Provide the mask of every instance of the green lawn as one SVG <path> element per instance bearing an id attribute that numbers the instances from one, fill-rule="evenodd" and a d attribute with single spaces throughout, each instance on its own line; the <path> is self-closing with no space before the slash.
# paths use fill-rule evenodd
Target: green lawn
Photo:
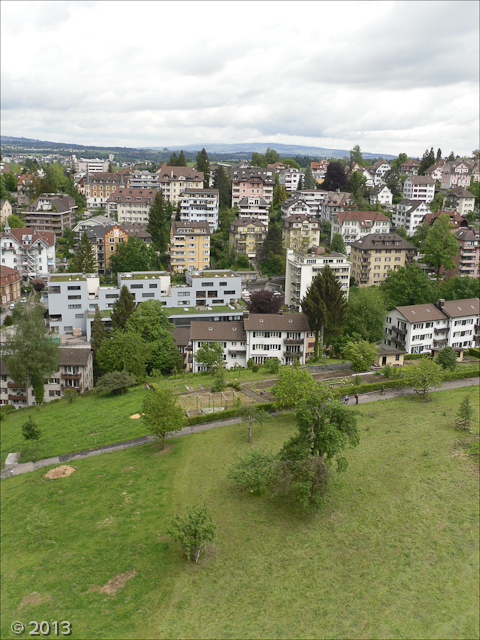
<path id="1" fill-rule="evenodd" d="M 70 620 L 74 638 L 460 638 L 478 638 L 478 468 L 455 443 L 465 437 L 451 427 L 460 402 L 468 394 L 478 413 L 478 388 L 435 393 L 426 405 L 412 397 L 360 406 L 360 446 L 347 452 L 350 464 L 347 473 L 334 477 L 324 509 L 307 515 L 281 502 L 235 492 L 224 471 L 234 453 L 248 449 L 246 428 L 236 425 L 170 440 L 168 453 L 158 455 L 156 444 L 75 462 L 76 472 L 65 478 L 46 481 L 43 470 L 2 481 L 2 638 L 14 638 L 9 625 L 16 619 L 27 625 L 30 620 Z M 217 525 L 217 537 L 200 565 L 188 565 L 183 559 L 178 545 L 165 536 L 168 519 L 187 505 L 204 500 Z M 267 445 L 276 450 L 293 431 L 293 419 L 287 415 L 254 428 L 254 446 Z M 26 518 L 36 504 L 49 514 L 52 522 L 42 550 L 25 528 Z M 98 591 L 115 576 L 137 572 L 114 596 Z"/>

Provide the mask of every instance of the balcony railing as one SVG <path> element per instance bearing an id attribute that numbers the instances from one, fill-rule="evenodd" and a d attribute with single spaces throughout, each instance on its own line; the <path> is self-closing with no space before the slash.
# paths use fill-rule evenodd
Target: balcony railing
<path id="1" fill-rule="evenodd" d="M 81 378 L 81 374 L 79 373 L 75 374 L 71 373 L 64 372 L 66 373 L 61 373 L 61 378 L 67 380 L 80 380 Z"/>
<path id="2" fill-rule="evenodd" d="M 8 382 L 7 384 L 7 388 L 14 389 L 25 389 L 25 385 L 18 385 L 17 383 L 13 382 Z"/>
<path id="3" fill-rule="evenodd" d="M 301 339 L 295 339 L 288 338 L 284 339 L 284 344 L 287 345 L 303 345 L 303 340 Z"/>
<path id="4" fill-rule="evenodd" d="M 9 394 L 8 397 L 9 400 L 15 401 L 26 402 L 27 400 L 27 396 L 25 395 L 13 395 Z"/>

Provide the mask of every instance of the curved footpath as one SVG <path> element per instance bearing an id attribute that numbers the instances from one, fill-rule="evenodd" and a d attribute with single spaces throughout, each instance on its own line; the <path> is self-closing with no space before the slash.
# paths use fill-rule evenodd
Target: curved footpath
<path id="1" fill-rule="evenodd" d="M 37 470 L 47 466 L 56 465 L 106 453 L 155 442 L 157 439 L 153 436 L 144 436 L 137 438 L 84 451 L 52 457 L 34 462 L 28 462 L 16 465 L 13 469 L 5 469 L 1 471 L 0 478 L 5 478 Z M 415 393 L 412 387 L 401 387 L 397 388 L 386 389 L 383 396 L 379 390 L 359 395 L 359 405 L 376 401 L 414 395 Z M 224 419 L 187 427 L 166 438 L 178 437 L 242 422 L 243 417 L 234 417 L 232 418 Z M 480 377 L 443 382 L 440 388 L 432 392 L 438 392 L 465 387 L 478 386 L 480 382 Z M 351 396 L 348 404 L 355 406 L 355 398 Z"/>

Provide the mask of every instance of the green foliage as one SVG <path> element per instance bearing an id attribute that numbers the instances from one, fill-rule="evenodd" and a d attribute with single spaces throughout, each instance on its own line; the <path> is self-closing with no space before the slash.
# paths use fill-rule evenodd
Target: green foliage
<path id="1" fill-rule="evenodd" d="M 386 309 L 385 300 L 381 290 L 377 287 L 361 288 L 349 297 L 344 334 L 374 343 L 379 342 L 383 337 L 384 332 L 383 327 L 386 315 Z"/>
<path id="2" fill-rule="evenodd" d="M 432 146 L 429 152 L 428 149 L 426 149 L 420 161 L 418 168 L 418 175 L 423 175 L 426 170 L 436 162 L 436 158 L 435 153 Z"/>
<path id="3" fill-rule="evenodd" d="M 218 189 L 219 191 L 219 202 L 220 208 L 229 207 L 231 203 L 231 185 L 229 177 L 222 166 L 217 166 L 214 171 L 213 178 L 213 188 Z"/>
<path id="4" fill-rule="evenodd" d="M 311 190 L 316 189 L 317 184 L 315 179 L 313 175 L 312 169 L 310 164 L 308 164 L 305 170 L 304 175 L 304 183 L 303 188 L 306 190 Z"/>
<path id="5" fill-rule="evenodd" d="M 23 228 L 25 227 L 25 223 L 20 217 L 15 214 L 11 214 L 8 218 L 8 222 L 11 229 L 18 228 Z M 3 226 L 2 231 L 4 228 L 4 223 Z"/>
<path id="6" fill-rule="evenodd" d="M 324 181 L 322 184 L 322 190 L 335 191 L 339 188 L 341 192 L 346 192 L 348 183 L 344 168 L 341 162 L 336 161 L 332 161 L 328 163 Z"/>
<path id="7" fill-rule="evenodd" d="M 155 270 L 158 266 L 158 259 L 154 249 L 146 245 L 139 237 L 130 235 L 127 243 L 117 243 L 115 252 L 110 258 L 110 267 L 115 276 L 120 272 L 145 271 Z"/>
<path id="8" fill-rule="evenodd" d="M 109 391 L 112 395 L 117 395 L 125 393 L 128 389 L 128 387 L 134 386 L 136 382 L 135 378 L 125 370 L 121 371 L 112 371 L 100 377 L 95 387 L 97 392 Z"/>
<path id="9" fill-rule="evenodd" d="M 271 358 L 267 358 L 264 363 L 264 366 L 263 364 L 265 370 L 272 374 L 277 374 L 279 371 L 280 365 L 280 361 L 277 357 L 273 357 Z"/>
<path id="10" fill-rule="evenodd" d="M 204 188 L 209 188 L 210 184 L 209 182 L 210 172 L 210 164 L 207 152 L 206 152 L 205 148 L 201 148 L 203 149 L 197 154 L 196 159 L 196 166 L 198 170 L 204 173 Z"/>
<path id="11" fill-rule="evenodd" d="M 194 357 L 197 363 L 205 367 L 209 372 L 214 367 L 224 362 L 223 356 L 224 352 L 222 345 L 218 342 L 214 341 L 210 343 L 205 342 L 197 351 Z"/>
<path id="12" fill-rule="evenodd" d="M 215 371 L 214 380 L 211 389 L 212 392 L 220 392 L 224 390 L 227 386 L 227 384 L 224 367 L 221 364 L 215 367 Z"/>
<path id="13" fill-rule="evenodd" d="M 211 541 L 215 536 L 216 527 L 212 519 L 208 514 L 205 504 L 202 505 L 194 505 L 191 507 L 186 507 L 187 515 L 185 518 L 181 518 L 178 514 L 173 518 L 168 527 L 167 532 L 174 540 L 180 542 L 183 554 L 190 560 L 198 562 L 206 547 L 206 543 Z"/>
<path id="14" fill-rule="evenodd" d="M 446 280 L 441 280 L 438 285 L 436 292 L 436 299 L 457 300 L 480 297 L 480 280 L 474 277 L 457 275 Z"/>
<path id="15" fill-rule="evenodd" d="M 281 225 L 276 222 L 270 222 L 268 229 L 260 254 L 262 273 L 269 275 L 283 274 L 285 271 L 286 252 L 283 246 Z"/>
<path id="16" fill-rule="evenodd" d="M 301 310 L 307 317 L 310 329 L 315 332 L 315 340 L 314 357 L 318 358 L 323 349 L 324 341 L 327 345 L 331 339 L 340 333 L 345 323 L 348 306 L 343 294 L 339 281 L 330 267 L 327 264 L 313 280 L 307 291 L 306 295 L 301 302 Z"/>
<path id="17" fill-rule="evenodd" d="M 362 206 L 363 209 L 365 205 L 365 200 L 367 195 L 366 178 L 360 171 L 353 171 L 350 176 L 348 183 L 347 189 L 352 195 L 357 205 L 358 206 Z M 322 189 L 324 186 L 322 183 Z"/>
<path id="18" fill-rule="evenodd" d="M 6 327 L 12 326 L 14 323 L 13 319 L 11 315 L 6 315 L 3 324 L 3 326 Z"/>
<path id="19" fill-rule="evenodd" d="M 168 247 L 170 236 L 170 223 L 167 217 L 166 205 L 161 191 L 158 191 L 155 196 L 153 204 L 150 208 L 149 215 L 148 224 L 146 228 L 147 232 L 151 234 L 154 247 L 162 254 L 166 252 Z"/>
<path id="20" fill-rule="evenodd" d="M 97 305 L 94 317 L 91 327 L 91 343 L 93 362 L 93 366 L 94 382 L 99 378 L 99 366 L 97 358 L 99 349 L 106 336 L 105 324 L 102 319 L 102 313 Z"/>
<path id="21" fill-rule="evenodd" d="M 30 416 L 26 422 L 22 424 L 22 432 L 23 438 L 27 441 L 37 442 L 40 438 L 42 433 L 38 425 L 31 416 Z M 38 454 L 38 448 L 37 451 Z"/>
<path id="22" fill-rule="evenodd" d="M 72 404 L 78 397 L 78 393 L 76 389 L 72 388 L 66 388 L 63 393 L 65 399 L 67 400 L 68 404 Z"/>
<path id="23" fill-rule="evenodd" d="M 146 374 L 146 364 L 147 350 L 144 341 L 135 334 L 127 333 L 120 330 L 114 330 L 108 339 L 103 340 L 97 354 L 97 358 L 101 371 L 105 374 L 115 371 L 119 372 L 125 370 L 136 378 L 138 382 L 142 381 Z"/>
<path id="24" fill-rule="evenodd" d="M 69 266 L 69 271 L 75 273 L 86 273 L 84 274 L 95 273 L 97 270 L 97 266 L 93 247 L 88 237 L 87 231 L 84 231 L 80 242 L 77 248 L 74 256 Z"/>
<path id="25" fill-rule="evenodd" d="M 429 303 L 434 302 L 437 298 L 434 286 L 429 278 L 417 264 L 409 264 L 405 267 L 399 267 L 398 270 L 390 270 L 385 281 L 381 283 L 380 288 L 385 298 L 387 308 L 392 308 L 398 306 L 404 306 Z"/>
<path id="26" fill-rule="evenodd" d="M 316 384 L 311 374 L 305 369 L 290 367 L 286 367 L 281 369 L 277 379 L 276 385 L 272 388 L 272 393 L 275 397 L 275 409 L 283 409 L 296 406 L 301 399 L 310 391 L 316 388 Z"/>
<path id="27" fill-rule="evenodd" d="M 281 307 L 281 297 L 275 295 L 274 291 L 264 290 L 252 292 L 248 306 L 250 313 L 271 314 L 278 313 Z"/>
<path id="28" fill-rule="evenodd" d="M 112 308 L 111 317 L 112 328 L 115 330 L 121 330 L 125 329 L 127 322 L 132 314 L 133 314 L 136 308 L 134 295 L 131 294 L 127 286 L 123 285 L 120 291 L 120 293 Z"/>
<path id="29" fill-rule="evenodd" d="M 472 356 L 473 357 L 480 358 L 480 348 L 470 348 L 468 351 L 468 355 Z"/>
<path id="30" fill-rule="evenodd" d="M 178 403 L 172 392 L 166 388 L 158 388 L 158 389 L 146 391 L 142 407 L 142 416 L 150 433 L 162 441 L 162 449 L 165 445 L 165 439 L 168 434 L 172 434 L 180 430 L 185 426 L 186 420 L 185 413 Z"/>
<path id="31" fill-rule="evenodd" d="M 364 340 L 356 342 L 349 342 L 343 350 L 343 357 L 352 363 L 352 370 L 361 372 L 368 371 L 373 363 L 377 355 L 377 351 L 374 345 Z"/>
<path id="32" fill-rule="evenodd" d="M 340 233 L 337 233 L 333 235 L 333 237 L 330 246 L 331 251 L 338 252 L 336 253 L 346 254 L 346 246 L 343 237 Z"/>
<path id="33" fill-rule="evenodd" d="M 471 428 L 471 424 L 472 418 L 474 414 L 474 410 L 471 404 L 469 396 L 465 396 L 460 405 L 457 415 L 455 423 L 455 427 L 458 429 L 468 430 Z"/>
<path id="34" fill-rule="evenodd" d="M 240 490 L 261 494 L 272 484 L 275 476 L 275 458 L 271 451 L 266 450 L 263 448 L 251 448 L 242 455 L 234 454 L 234 461 L 230 466 L 227 473 L 228 478 L 234 482 Z"/>
<path id="35" fill-rule="evenodd" d="M 454 269 L 456 265 L 452 258 L 458 254 L 459 246 L 454 235 L 451 233 L 452 225 L 447 214 L 442 214 L 435 222 L 429 232 L 423 244 L 424 262 L 435 270 L 437 281 L 442 268 L 446 270 Z"/>
<path id="36" fill-rule="evenodd" d="M 445 377 L 441 366 L 428 356 L 424 356 L 417 365 L 409 367 L 405 376 L 405 384 L 414 387 L 415 391 L 421 395 L 427 401 L 429 391 L 440 386 Z"/>
<path id="37" fill-rule="evenodd" d="M 455 371 L 457 365 L 457 354 L 453 348 L 449 346 L 445 346 L 439 353 L 435 361 L 445 370 Z"/>
<path id="38" fill-rule="evenodd" d="M 32 386 L 34 390 L 36 402 L 43 403 L 44 379 L 58 370 L 60 359 L 60 351 L 58 343 L 53 341 L 45 325 L 43 307 L 37 306 L 25 306 L 21 314 L 16 321 L 16 332 L 5 341 L 2 356 L 9 373 L 18 385 L 25 383 Z"/>
<path id="39" fill-rule="evenodd" d="M 249 443 L 252 443 L 252 431 L 254 423 L 261 423 L 264 418 L 264 411 L 260 410 L 255 404 L 248 404 L 240 409 L 240 414 L 244 417 L 247 422 L 248 435 L 248 439 Z"/>

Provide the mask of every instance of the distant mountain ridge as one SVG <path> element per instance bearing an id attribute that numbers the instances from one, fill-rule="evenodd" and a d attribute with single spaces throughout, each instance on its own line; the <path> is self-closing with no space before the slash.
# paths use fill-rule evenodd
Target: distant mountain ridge
<path id="1" fill-rule="evenodd" d="M 349 155 L 349 150 L 343 149 L 331 149 L 311 146 L 293 145 L 274 143 L 212 143 L 181 145 L 136 147 L 110 147 L 95 145 L 82 145 L 74 143 L 58 143 L 27 138 L 10 136 L 1 136 L 0 141 L 2 146 L 25 146 L 38 149 L 45 148 L 74 151 L 87 150 L 98 150 L 99 152 L 120 151 L 138 154 L 141 151 L 170 152 L 183 150 L 190 153 L 195 153 L 205 148 L 209 154 L 216 154 L 237 156 L 243 158 L 249 157 L 252 152 L 263 153 L 269 148 L 274 149 L 283 157 L 302 156 L 336 158 L 343 158 Z M 394 159 L 394 155 L 382 153 L 362 152 L 364 159 L 384 158 L 385 160 Z"/>

